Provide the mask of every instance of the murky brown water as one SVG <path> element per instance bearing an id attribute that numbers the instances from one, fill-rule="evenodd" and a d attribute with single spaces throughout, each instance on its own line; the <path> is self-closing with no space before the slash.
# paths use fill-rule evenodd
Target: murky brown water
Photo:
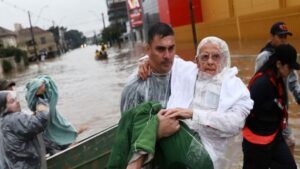
<path id="1" fill-rule="evenodd" d="M 80 135 L 78 140 L 82 139 L 98 132 L 116 123 L 120 119 L 119 106 L 121 92 L 127 78 L 136 66 L 137 59 L 140 55 L 139 52 L 132 53 L 127 49 L 116 51 L 113 49 L 109 49 L 109 60 L 97 61 L 93 58 L 97 46 L 88 46 L 88 47 L 72 51 L 58 58 L 47 61 L 43 63 L 30 65 L 28 69 L 17 74 L 12 74 L 7 77 L 17 82 L 16 90 L 20 92 L 20 97 L 23 107 L 26 107 L 24 96 L 25 84 L 32 78 L 38 75 L 45 74 L 50 75 L 56 82 L 58 86 L 59 92 L 58 110 L 70 121 L 76 126 L 84 124 L 90 129 Z M 240 71 L 239 76 L 247 83 L 253 74 L 255 55 L 237 55 L 233 51 L 232 65 L 237 66 Z M 300 163 L 300 111 L 299 107 L 295 102 L 293 98 L 290 98 L 290 124 L 293 130 L 297 143 L 295 154 L 297 163 Z M 237 168 L 241 168 L 239 163 Z"/>
<path id="2" fill-rule="evenodd" d="M 131 56 L 128 49 L 117 50 L 109 49 L 109 59 L 97 61 L 93 58 L 97 46 L 87 46 L 89 47 L 79 49 L 69 52 L 62 56 L 39 64 L 33 64 L 26 70 L 17 74 L 12 74 L 7 77 L 16 81 L 17 85 L 15 89 L 20 93 L 20 98 L 23 108 L 27 107 L 25 101 L 25 84 L 35 76 L 45 74 L 51 76 L 57 84 L 59 92 L 58 111 L 76 126 L 85 125 L 89 127 L 87 131 L 81 134 L 78 140 L 80 140 L 116 123 L 120 119 L 119 106 L 121 91 L 125 83 L 128 76 L 134 69 L 136 64 L 137 58 Z"/>

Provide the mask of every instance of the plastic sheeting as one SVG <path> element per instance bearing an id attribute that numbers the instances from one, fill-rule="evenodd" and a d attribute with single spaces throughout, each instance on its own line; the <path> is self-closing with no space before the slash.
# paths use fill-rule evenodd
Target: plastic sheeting
<path id="1" fill-rule="evenodd" d="M 6 107 L 6 97 L 9 92 L 5 91 L 1 91 L 0 94 L 0 158 L 0 169 L 20 169 L 18 168 L 26 169 L 41 169 L 42 166 L 41 159 L 45 160 L 41 150 L 40 144 L 38 142 L 37 135 L 43 131 L 47 124 L 48 113 L 44 112 L 36 113 L 36 115 L 29 115 L 25 113 L 19 112 L 7 112 Z"/>
<path id="2" fill-rule="evenodd" d="M 171 100 L 174 103 L 167 103 L 173 106 L 169 108 L 181 107 L 193 109 L 193 117 L 188 122 L 189 127 L 195 130 L 199 135 L 214 164 L 215 169 L 228 169 L 237 157 L 236 156 L 239 151 L 240 151 L 242 138 L 241 140 L 240 134 L 245 122 L 245 119 L 252 108 L 253 104 L 248 90 L 244 84 L 236 75 L 238 71 L 236 68 L 230 68 L 230 56 L 227 44 L 222 40 L 216 37 L 206 37 L 199 43 L 197 54 L 201 53 L 201 48 L 208 43 L 217 45 L 221 56 L 217 71 L 217 74 L 213 75 L 205 72 L 200 68 L 198 73 L 193 71 L 195 69 L 191 66 L 186 66 L 187 63 L 182 62 L 176 66 L 176 69 L 180 69 L 184 68 L 185 71 L 175 71 L 179 74 L 172 73 L 172 76 L 177 76 L 177 89 L 172 88 L 170 98 L 174 96 L 181 96 L 181 98 L 176 97 Z M 196 85 L 194 94 L 186 95 L 186 84 L 190 84 L 190 87 L 194 89 L 194 85 Z M 191 78 L 187 78 L 187 76 L 197 77 L 196 81 Z M 188 103 L 183 104 L 182 101 L 186 101 Z M 184 74 L 184 72 L 191 72 L 188 74 Z M 189 105 L 184 107 L 181 105 Z M 173 85 L 174 81 L 171 82 Z"/>
<path id="3" fill-rule="evenodd" d="M 194 99 L 192 105 L 194 113 L 193 118 L 193 129 L 198 132 L 203 142 L 213 161 L 215 169 L 229 169 L 233 163 L 237 158 L 238 151 L 241 151 L 241 129 L 244 127 L 245 119 L 249 114 L 254 102 L 250 98 L 250 94 L 246 87 L 240 79 L 236 77 L 237 72 L 237 68 L 230 68 L 230 54 L 226 42 L 216 37 L 207 37 L 201 41 L 198 47 L 198 53 L 200 53 L 202 48 L 205 44 L 210 43 L 218 45 L 222 58 L 219 67 L 221 68 L 216 75 L 211 75 L 205 72 L 199 71 L 195 90 Z"/>
<path id="4" fill-rule="evenodd" d="M 164 109 L 166 107 L 170 94 L 170 87 L 171 75 L 170 73 L 166 74 L 158 74 L 152 73 L 148 79 L 144 81 L 139 79 L 137 75 L 138 74 L 134 74 L 131 79 L 132 80 L 129 80 L 124 89 L 122 93 L 121 102 L 121 112 L 123 112 L 140 104 L 146 101 L 159 101 Z"/>

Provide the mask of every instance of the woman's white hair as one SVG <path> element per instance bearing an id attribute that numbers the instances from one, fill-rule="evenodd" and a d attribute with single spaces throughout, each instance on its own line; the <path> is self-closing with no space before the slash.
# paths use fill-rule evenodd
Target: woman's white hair
<path id="1" fill-rule="evenodd" d="M 223 40 L 217 37 L 213 36 L 209 36 L 202 39 L 197 48 L 197 53 L 196 57 L 198 57 L 200 53 L 200 51 L 203 46 L 208 43 L 215 44 L 219 46 L 219 49 L 221 54 L 224 58 L 224 62 L 222 66 L 222 69 L 226 67 L 230 67 L 231 65 L 230 54 L 229 49 L 227 43 Z"/>

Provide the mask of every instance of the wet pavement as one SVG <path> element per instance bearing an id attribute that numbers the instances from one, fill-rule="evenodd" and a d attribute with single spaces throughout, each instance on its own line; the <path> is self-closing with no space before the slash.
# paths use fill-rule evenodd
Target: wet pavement
<path id="1" fill-rule="evenodd" d="M 44 62 L 37 64 L 31 64 L 26 70 L 8 75 L 5 77 L 17 81 L 16 91 L 19 91 L 19 96 L 23 108 L 27 107 L 25 101 L 25 84 L 31 79 L 38 75 L 46 74 L 52 77 L 57 84 L 59 90 L 58 111 L 72 123 L 76 126 L 84 125 L 90 128 L 78 137 L 78 141 L 96 133 L 112 125 L 117 123 L 120 117 L 119 106 L 121 92 L 126 80 L 136 67 L 137 60 L 141 55 L 141 48 L 135 48 L 139 50 L 132 51 L 128 46 L 120 50 L 111 47 L 108 51 L 108 59 L 96 61 L 94 57 L 96 46 L 87 46 L 86 48 L 82 48 L 71 51 L 59 57 L 53 59 L 49 59 Z M 254 63 L 256 55 L 250 54 L 245 54 L 239 55 L 235 50 L 232 57 L 232 65 L 237 66 L 240 71 L 238 75 L 246 84 L 253 74 Z M 295 154 L 296 160 L 300 164 L 300 110 L 293 98 L 290 98 L 290 124 L 294 132 L 297 143 Z M 241 161 L 235 168 L 241 168 Z"/>

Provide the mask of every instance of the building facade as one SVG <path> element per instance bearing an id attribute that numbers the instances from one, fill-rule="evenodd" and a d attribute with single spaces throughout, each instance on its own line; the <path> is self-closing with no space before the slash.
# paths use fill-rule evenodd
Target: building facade
<path id="1" fill-rule="evenodd" d="M 36 50 L 38 56 L 35 56 L 35 51 L 31 33 L 30 28 L 20 29 L 16 29 L 17 37 L 18 48 L 27 51 L 28 57 L 31 59 L 37 59 L 34 57 L 38 57 L 42 54 L 47 53 L 47 56 L 50 57 L 56 56 L 58 51 L 53 34 L 38 27 L 33 27 L 34 38 Z"/>
<path id="2" fill-rule="evenodd" d="M 126 23 L 128 20 L 128 15 L 127 11 L 126 0 L 107 0 L 108 14 L 107 12 L 109 21 L 112 24 L 117 24 L 121 25 L 121 32 L 124 33 L 127 31 L 126 27 Z"/>
<path id="3" fill-rule="evenodd" d="M 2 27 L 0 27 L 0 48 L 16 47 L 17 47 L 17 45 L 16 34 L 12 31 L 9 30 Z"/>
<path id="4" fill-rule="evenodd" d="M 155 1 L 151 0 L 143 0 L 142 4 L 143 8 L 143 34 L 145 38 L 146 42 L 148 40 L 147 33 L 149 29 L 150 26 L 160 21 L 160 17 L 158 1 L 156 0 Z"/>
<path id="5" fill-rule="evenodd" d="M 143 11 L 144 25 L 143 29 L 146 33 L 151 24 L 159 21 L 168 23 L 175 29 L 177 48 L 177 52 L 182 55 L 187 59 L 192 60 L 195 54 L 195 49 L 194 49 L 192 28 L 190 3 L 192 4 L 197 41 L 198 43 L 203 37 L 215 35 L 228 41 L 232 40 L 247 41 L 258 40 L 263 41 L 267 41 L 269 37 L 271 24 L 278 21 L 283 21 L 287 24 L 290 31 L 295 34 L 290 39 L 292 41 L 300 38 L 300 12 L 300 0 L 226 0 L 143 0 Z M 157 19 L 157 14 L 159 14 L 159 19 Z"/>

